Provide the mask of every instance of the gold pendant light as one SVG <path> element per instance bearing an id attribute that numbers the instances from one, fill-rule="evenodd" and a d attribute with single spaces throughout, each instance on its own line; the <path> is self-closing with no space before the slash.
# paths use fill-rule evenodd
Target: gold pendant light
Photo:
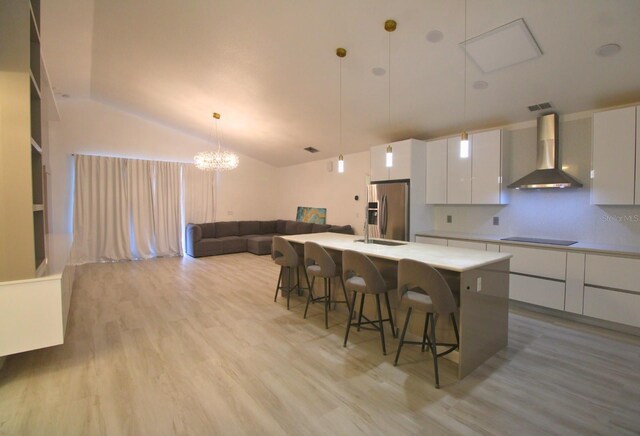
<path id="1" fill-rule="evenodd" d="M 339 63 L 339 146 L 342 151 L 342 149 L 342 90 L 342 62 L 343 58 L 347 56 L 347 50 L 343 48 L 336 48 L 336 54 L 340 60 Z M 344 173 L 344 159 L 342 154 L 340 154 L 338 160 L 338 173 Z"/>
<path id="2" fill-rule="evenodd" d="M 388 43 L 388 120 L 389 128 L 391 128 L 391 33 L 395 31 L 397 27 L 397 24 L 395 20 L 390 19 L 385 21 L 384 26 L 385 31 L 387 31 L 389 36 Z M 386 152 L 385 164 L 387 168 L 391 168 L 393 165 L 393 150 L 391 145 L 388 145 Z"/>
<path id="3" fill-rule="evenodd" d="M 461 135 L 460 148 L 460 158 L 464 159 L 469 158 L 470 151 L 468 135 L 466 131 L 466 117 L 467 95 L 467 53 L 466 49 L 467 39 L 467 0 L 465 0 L 464 7 L 464 84 L 463 89 L 464 93 L 463 112 L 463 125 L 465 128 Z"/>

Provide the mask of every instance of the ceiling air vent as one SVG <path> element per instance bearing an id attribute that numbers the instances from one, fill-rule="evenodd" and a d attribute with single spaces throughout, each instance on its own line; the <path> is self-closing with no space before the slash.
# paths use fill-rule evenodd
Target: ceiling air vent
<path id="1" fill-rule="evenodd" d="M 319 150 L 313 147 L 307 147 L 303 149 L 311 153 L 315 153 L 319 152 Z"/>
<path id="2" fill-rule="evenodd" d="M 533 112 L 541 110 L 549 109 L 552 107 L 550 102 L 546 102 L 537 104 L 529 106 L 528 107 L 529 111 Z"/>

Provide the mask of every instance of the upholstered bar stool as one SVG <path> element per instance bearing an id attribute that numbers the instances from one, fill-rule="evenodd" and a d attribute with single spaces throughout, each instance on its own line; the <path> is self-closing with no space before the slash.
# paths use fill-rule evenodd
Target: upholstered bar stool
<path id="1" fill-rule="evenodd" d="M 300 294 L 303 289 L 300 285 L 300 274 L 299 267 L 303 265 L 303 259 L 296 251 L 290 242 L 279 236 L 274 236 L 272 244 L 272 258 L 276 264 L 280 265 L 281 267 L 275 294 L 274 301 L 276 303 L 278 294 L 281 289 L 287 295 L 287 308 L 289 311 L 290 305 L 290 295 L 296 289 Z M 307 283 L 307 288 L 311 293 L 311 288 L 307 274 L 306 269 L 302 269 Z M 296 284 L 292 287 L 292 269 L 295 269 L 296 275 Z M 283 285 L 285 271 L 286 271 L 288 280 L 287 286 Z"/>
<path id="2" fill-rule="evenodd" d="M 305 242 L 304 247 L 304 257 L 305 265 L 308 276 L 312 276 L 312 284 L 316 277 L 323 279 L 324 285 L 324 295 L 314 298 L 312 292 L 309 292 L 305 308 L 304 316 L 305 320 L 306 318 L 310 302 L 318 302 L 322 301 L 324 304 L 324 310 L 325 328 L 328 328 L 328 313 L 331 303 L 346 303 L 349 308 L 349 313 L 351 313 L 340 266 L 334 260 L 325 249 L 318 244 L 313 242 Z M 332 291 L 331 280 L 339 278 L 342 285 L 345 301 L 332 300 Z"/>
<path id="3" fill-rule="evenodd" d="M 371 325 L 372 329 L 379 331 L 382 346 L 383 354 L 386 355 L 386 349 L 384 333 L 384 322 L 389 322 L 394 337 L 396 337 L 396 331 L 389 301 L 388 292 L 395 288 L 395 283 L 391 284 L 387 283 L 378 269 L 368 257 L 358 252 L 346 249 L 343 253 L 343 276 L 347 292 L 352 291 L 353 295 L 350 307 L 350 314 L 346 329 L 344 342 L 343 346 L 346 347 L 351 327 L 356 326 L 359 331 L 362 325 Z M 367 294 L 375 296 L 377 312 L 377 320 L 370 320 L 364 317 L 362 313 L 364 306 L 364 299 Z M 357 322 L 352 322 L 356 299 L 358 293 L 361 294 L 360 310 Z M 385 301 L 387 306 L 388 318 L 383 319 L 381 310 L 380 297 L 381 293 L 385 297 Z M 365 322 L 361 321 L 365 318 Z"/>
<path id="4" fill-rule="evenodd" d="M 403 344 L 421 344 L 423 352 L 427 345 L 433 355 L 435 378 L 435 387 L 439 388 L 438 358 L 449 353 L 459 347 L 459 335 L 455 315 L 457 305 L 450 287 L 441 273 L 429 265 L 409 259 L 403 259 L 399 261 L 398 272 L 398 291 L 400 302 L 400 310 L 406 310 L 406 316 L 394 362 L 396 366 Z M 405 341 L 405 336 L 411 315 L 414 310 L 426 314 L 422 342 Z M 436 337 L 436 322 L 440 316 L 449 316 L 452 322 L 456 339 L 456 344 L 438 343 Z M 436 346 L 448 346 L 449 348 L 439 354 Z M 428 333 L 429 324 L 431 324 L 431 338 Z"/>

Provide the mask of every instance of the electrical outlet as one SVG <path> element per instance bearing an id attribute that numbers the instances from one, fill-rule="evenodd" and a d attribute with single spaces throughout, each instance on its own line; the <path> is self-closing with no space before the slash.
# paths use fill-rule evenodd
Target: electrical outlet
<path id="1" fill-rule="evenodd" d="M 228 216 L 232 216 L 233 215 L 233 211 L 229 210 L 227 213 Z"/>
<path id="2" fill-rule="evenodd" d="M 452 215 L 447 215 L 447 223 L 452 223 Z"/>
<path id="3" fill-rule="evenodd" d="M 477 280 L 477 282 L 476 291 L 479 292 L 482 290 L 482 277 L 478 277 Z"/>
<path id="4" fill-rule="evenodd" d="M 497 217 L 493 217 L 493 225 L 497 225 L 495 226 L 499 225 L 499 217 L 495 216 Z"/>

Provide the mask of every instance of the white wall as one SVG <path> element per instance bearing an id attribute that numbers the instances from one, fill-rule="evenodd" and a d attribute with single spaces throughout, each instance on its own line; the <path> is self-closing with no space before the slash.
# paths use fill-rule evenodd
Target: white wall
<path id="1" fill-rule="evenodd" d="M 572 117 L 560 118 L 560 157 L 562 166 L 583 184 L 584 188 L 567 190 L 510 190 L 510 204 L 505 206 L 434 206 L 434 226 L 438 230 L 505 236 L 525 236 L 575 240 L 583 242 L 623 245 L 640 245 L 640 208 L 631 206 L 590 206 L 590 180 L 589 176 L 591 157 L 591 117 L 587 115 L 581 118 Z M 536 127 L 527 127 L 504 131 L 504 145 L 509 148 L 511 157 L 508 163 L 510 174 L 507 185 L 535 169 L 536 159 Z M 493 216 L 498 216 L 501 223 L 497 226 L 492 225 Z M 452 215 L 453 223 L 446 223 L 446 215 Z"/>
<path id="2" fill-rule="evenodd" d="M 297 206 L 318 207 L 327 208 L 327 223 L 338 225 L 351 225 L 357 234 L 362 234 L 364 223 L 364 213 L 366 204 L 367 182 L 370 166 L 369 152 L 363 152 L 352 154 L 344 155 L 345 172 L 341 174 L 337 172 L 337 159 L 331 159 L 316 161 L 278 169 L 278 195 L 277 212 L 278 218 L 285 219 L 296 219 Z M 332 171 L 328 170 L 328 164 L 332 164 Z M 354 200 L 355 195 L 359 195 L 359 201 Z"/>
<path id="3" fill-rule="evenodd" d="M 50 193 L 50 227 L 53 234 L 72 233 L 72 176 L 73 161 L 71 154 L 96 154 L 132 158 L 185 162 L 191 162 L 195 153 L 212 147 L 211 143 L 96 101 L 79 99 L 58 102 L 62 120 L 51 124 L 51 148 L 49 173 Z M 217 220 L 271 219 L 277 218 L 275 203 L 276 168 L 251 158 L 241 155 L 239 168 L 231 172 L 218 174 Z"/>

